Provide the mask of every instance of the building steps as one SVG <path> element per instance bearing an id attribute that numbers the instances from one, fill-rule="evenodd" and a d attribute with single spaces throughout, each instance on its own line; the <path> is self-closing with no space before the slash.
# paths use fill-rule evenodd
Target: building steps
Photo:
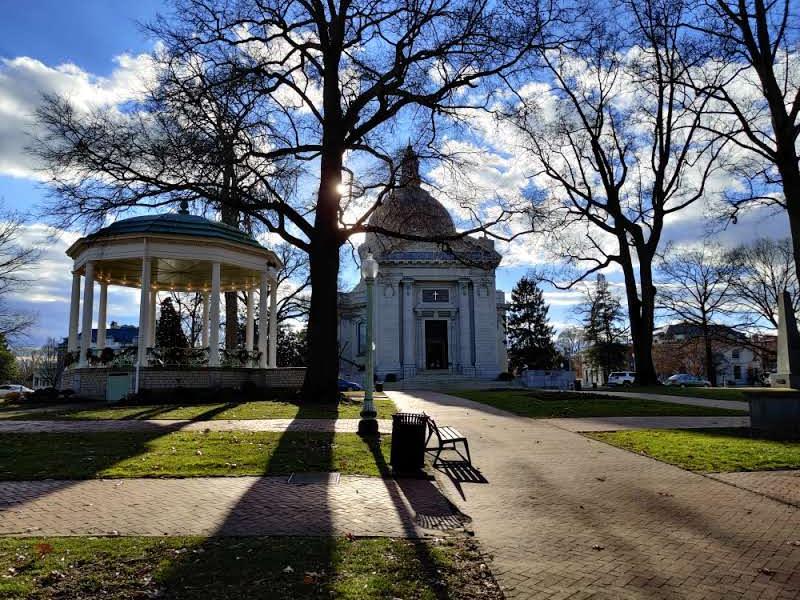
<path id="1" fill-rule="evenodd" d="M 401 391 L 418 389 L 433 390 L 460 389 L 485 389 L 514 387 L 521 386 L 516 382 L 500 381 L 493 379 L 484 379 L 460 375 L 456 373 L 423 371 L 411 377 L 394 382 L 384 382 L 384 389 L 388 391 L 395 390 Z"/>

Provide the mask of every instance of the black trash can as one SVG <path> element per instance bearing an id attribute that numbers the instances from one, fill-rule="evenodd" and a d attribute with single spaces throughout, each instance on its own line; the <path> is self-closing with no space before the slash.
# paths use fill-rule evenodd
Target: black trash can
<path id="1" fill-rule="evenodd" d="M 392 416 L 392 437 L 390 463 L 394 472 L 418 472 L 424 467 L 425 448 L 428 418 L 426 414 L 406 413 L 397 413 Z"/>

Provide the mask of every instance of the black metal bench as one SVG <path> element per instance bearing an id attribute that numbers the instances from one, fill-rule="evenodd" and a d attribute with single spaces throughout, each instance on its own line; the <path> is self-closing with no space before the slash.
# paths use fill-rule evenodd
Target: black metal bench
<path id="1" fill-rule="evenodd" d="M 472 465 L 468 442 L 467 438 L 456 429 L 449 426 L 443 426 L 439 427 L 431 417 L 428 420 L 429 431 L 426 443 L 426 451 L 436 451 L 433 463 L 433 467 L 437 465 L 441 452 L 449 447 L 465 459 L 470 466 Z M 428 449 L 428 444 L 433 436 L 436 436 L 439 445 Z M 466 453 L 466 457 L 459 452 L 457 448 L 458 443 L 463 444 Z"/>

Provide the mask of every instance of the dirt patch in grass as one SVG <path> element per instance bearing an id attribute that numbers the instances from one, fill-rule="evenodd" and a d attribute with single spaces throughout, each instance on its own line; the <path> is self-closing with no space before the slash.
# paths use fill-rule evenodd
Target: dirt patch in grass
<path id="1" fill-rule="evenodd" d="M 458 535 L 434 540 L 418 541 L 381 538 L 306 538 L 300 537 L 202 538 L 78 538 L 0 539 L 0 597 L 12 599 L 53 600 L 82 599 L 138 600 L 147 598 L 218 599 L 269 598 L 273 600 L 336 598 L 363 600 L 378 598 L 398 598 L 432 600 L 448 598 L 497 600 L 502 597 L 473 540 Z"/>

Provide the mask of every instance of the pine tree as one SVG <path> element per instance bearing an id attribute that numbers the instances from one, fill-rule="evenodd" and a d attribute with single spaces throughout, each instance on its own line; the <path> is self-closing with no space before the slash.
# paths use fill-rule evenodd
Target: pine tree
<path id="1" fill-rule="evenodd" d="M 4 335 L 0 334 L 0 383 L 12 382 L 17 376 L 17 359 L 9 347 L 6 339 Z"/>
<path id="2" fill-rule="evenodd" d="M 584 314 L 584 337 L 590 347 L 586 351 L 589 361 L 593 364 L 601 367 L 606 377 L 613 371 L 624 367 L 626 362 L 625 328 L 621 325 L 624 321 L 624 313 L 620 300 L 610 289 L 604 275 L 598 275 L 594 290 L 588 291 L 582 310 Z"/>
<path id="3" fill-rule="evenodd" d="M 512 371 L 518 371 L 526 366 L 531 369 L 550 369 L 558 366 L 559 356 L 552 339 L 554 332 L 549 324 L 548 313 L 549 308 L 545 303 L 542 292 L 532 278 L 522 277 L 512 291 L 510 308 L 507 319 L 507 332 L 509 344 L 509 362 Z"/>
<path id="4" fill-rule="evenodd" d="M 182 328 L 180 316 L 173 306 L 172 299 L 168 297 L 161 302 L 160 309 L 160 317 L 157 323 L 155 335 L 155 341 L 157 346 L 161 348 L 188 348 L 189 344 L 188 339 Z"/>

